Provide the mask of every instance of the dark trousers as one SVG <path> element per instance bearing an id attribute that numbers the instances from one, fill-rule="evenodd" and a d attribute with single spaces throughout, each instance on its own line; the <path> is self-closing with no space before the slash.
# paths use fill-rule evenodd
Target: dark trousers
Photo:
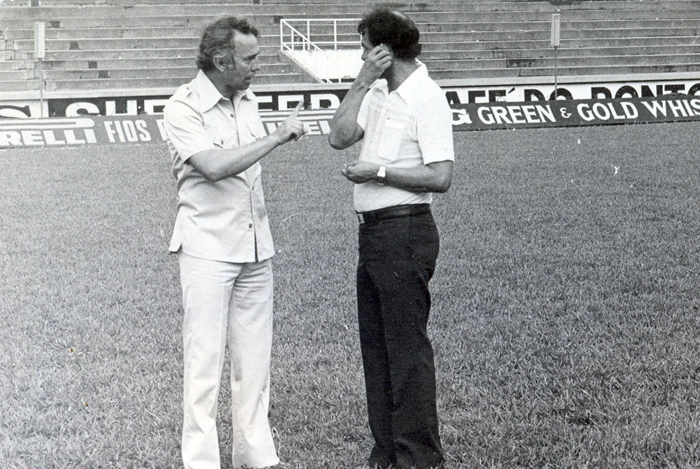
<path id="1" fill-rule="evenodd" d="M 370 429 L 376 442 L 369 459 L 370 466 L 425 469 L 438 466 L 443 460 L 437 419 L 435 369 L 432 345 L 427 334 L 427 326 L 431 302 L 428 284 L 433 274 L 439 249 L 439 237 L 432 215 L 427 213 L 362 224 L 359 231 L 359 260 L 357 272 L 358 315 L 361 346 L 365 378 Z"/>

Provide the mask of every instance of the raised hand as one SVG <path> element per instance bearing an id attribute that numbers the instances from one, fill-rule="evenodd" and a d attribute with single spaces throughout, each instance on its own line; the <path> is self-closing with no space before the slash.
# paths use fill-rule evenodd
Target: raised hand
<path id="1" fill-rule="evenodd" d="M 298 117 L 298 115 L 303 106 L 303 101 L 300 101 L 299 103 L 289 116 L 280 124 L 272 135 L 276 138 L 280 144 L 286 143 L 291 140 L 298 140 L 305 132 L 305 128 L 302 121 Z"/>
<path id="2" fill-rule="evenodd" d="M 392 65 L 392 55 L 388 47 L 384 44 L 380 44 L 367 52 L 363 53 L 363 65 L 356 79 L 361 80 L 369 84 L 379 79 L 384 72 Z"/>

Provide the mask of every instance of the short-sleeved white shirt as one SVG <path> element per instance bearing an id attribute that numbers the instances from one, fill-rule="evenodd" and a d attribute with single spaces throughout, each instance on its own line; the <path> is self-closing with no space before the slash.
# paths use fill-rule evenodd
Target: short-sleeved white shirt
<path id="1" fill-rule="evenodd" d="M 437 162 L 454 160 L 454 150 L 452 124 L 452 111 L 441 88 L 429 76 L 426 67 L 419 63 L 419 67 L 394 91 L 389 94 L 387 80 L 381 79 L 374 83 L 364 99 L 356 122 L 365 130 L 360 160 L 397 168 L 410 168 Z M 411 192 L 371 181 L 363 184 L 356 184 L 354 190 L 354 204 L 357 213 L 405 204 L 432 203 L 432 194 Z"/>
<path id="2" fill-rule="evenodd" d="M 251 90 L 238 92 L 232 101 L 222 96 L 204 73 L 200 70 L 195 79 L 179 88 L 169 101 L 164 110 L 164 124 L 173 161 L 173 173 L 177 180 L 178 199 L 176 220 L 169 248 L 171 252 L 182 251 L 194 257 L 237 263 L 261 261 L 275 255 L 262 189 L 260 164 L 256 163 L 244 172 L 215 182 L 210 182 L 193 166 L 187 162 L 190 157 L 204 150 L 245 146 L 266 135 L 258 111 L 257 100 Z"/>

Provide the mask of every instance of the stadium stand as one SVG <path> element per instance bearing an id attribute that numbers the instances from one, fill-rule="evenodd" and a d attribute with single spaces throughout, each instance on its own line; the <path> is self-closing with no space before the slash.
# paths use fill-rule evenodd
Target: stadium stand
<path id="1" fill-rule="evenodd" d="M 280 20 L 285 19 L 322 18 L 356 18 L 373 3 L 367 0 L 246 0 L 206 0 L 195 2 L 172 0 L 6 0 L 0 4 L 0 82 L 4 92 L 36 90 L 37 74 L 33 53 L 33 24 L 39 20 L 46 23 L 46 59 L 41 62 L 46 91 L 154 88 L 172 88 L 191 79 L 195 71 L 194 57 L 201 26 L 216 15 L 226 13 L 250 17 L 261 31 L 261 68 L 257 84 L 308 83 L 315 80 L 280 51 Z M 700 0 L 564 0 L 536 1 L 514 0 L 438 0 L 424 3 L 393 2 L 389 5 L 412 15 L 422 32 L 423 53 L 421 57 L 437 80 L 549 76 L 553 74 L 554 56 L 550 41 L 551 13 L 560 13 L 562 21 L 561 44 L 557 51 L 558 72 L 560 76 L 580 76 L 640 74 L 700 71 Z M 350 23 L 336 33 L 345 41 L 359 40 L 354 24 Z"/>

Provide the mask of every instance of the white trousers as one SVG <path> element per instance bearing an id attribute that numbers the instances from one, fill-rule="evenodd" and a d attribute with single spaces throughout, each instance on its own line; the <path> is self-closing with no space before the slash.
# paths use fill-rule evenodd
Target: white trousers
<path id="1" fill-rule="evenodd" d="M 184 315 L 183 333 L 184 345 L 184 416 L 182 440 L 182 455 L 185 469 L 220 469 L 220 460 L 216 419 L 225 348 L 227 343 L 231 360 L 233 468 L 244 466 L 258 469 L 279 464 L 268 420 L 272 331 L 273 279 L 270 259 L 259 263 L 237 264 L 196 258 L 180 252 L 178 256 L 183 295 Z"/>

